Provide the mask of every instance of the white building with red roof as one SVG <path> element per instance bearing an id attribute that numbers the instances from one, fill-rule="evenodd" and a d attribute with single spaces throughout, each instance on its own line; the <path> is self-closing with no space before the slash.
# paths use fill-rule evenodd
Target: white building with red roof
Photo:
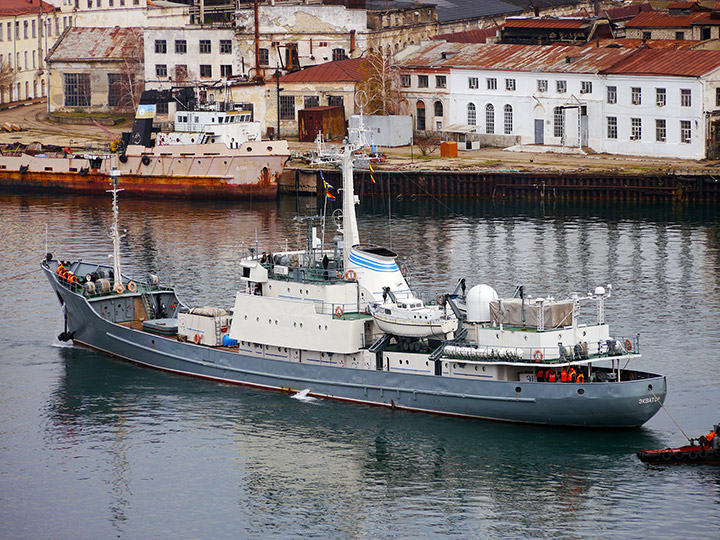
<path id="1" fill-rule="evenodd" d="M 535 145 L 558 149 L 581 148 L 598 152 L 644 156 L 667 156 L 696 159 L 717 155 L 718 149 L 712 135 L 720 130 L 720 51 L 656 49 L 558 45 L 544 46 L 512 45 L 485 45 L 433 42 L 401 57 L 406 86 L 403 90 L 413 115 L 426 118 L 424 130 L 436 130 L 440 124 L 443 131 L 468 133 L 482 144 L 498 146 Z M 440 111 L 442 116 L 428 117 L 427 111 Z M 441 88 L 433 84 L 439 75 L 443 75 Z"/>

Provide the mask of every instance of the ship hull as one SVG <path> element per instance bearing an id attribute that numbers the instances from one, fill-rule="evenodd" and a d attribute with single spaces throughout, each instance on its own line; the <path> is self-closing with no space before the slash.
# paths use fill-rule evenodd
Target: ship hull
<path id="1" fill-rule="evenodd" d="M 278 191 L 278 181 L 288 157 L 287 144 L 278 142 L 261 148 L 260 143 L 249 143 L 238 149 L 230 150 L 221 145 L 203 145 L 202 151 L 190 145 L 156 148 L 147 152 L 139 147 L 129 147 L 134 151 L 122 156 L 115 155 L 102 157 L 82 156 L 0 156 L 0 188 L 99 194 L 105 193 L 110 185 L 112 167 L 117 167 L 121 174 L 118 186 L 127 196 L 191 198 L 275 199 Z"/>
<path id="2" fill-rule="evenodd" d="M 309 390 L 309 395 L 337 400 L 455 416 L 547 425 L 627 428 L 640 426 L 656 413 L 660 405 L 654 396 L 663 401 L 666 394 L 666 381 L 664 376 L 649 374 L 638 380 L 608 383 L 573 384 L 474 380 L 318 365 L 259 357 L 224 348 L 212 348 L 134 329 L 106 320 L 97 313 L 85 297 L 69 290 L 59 282 L 48 268 L 43 265 L 43 270 L 62 303 L 66 305 L 67 329 L 75 343 L 135 363 L 171 372 L 213 380 L 284 391 Z"/>

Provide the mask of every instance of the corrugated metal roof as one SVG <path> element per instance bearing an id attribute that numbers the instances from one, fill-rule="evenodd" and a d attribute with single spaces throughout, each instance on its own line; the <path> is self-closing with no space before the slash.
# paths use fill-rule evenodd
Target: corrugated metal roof
<path id="1" fill-rule="evenodd" d="M 15 16 L 31 14 L 38 14 L 40 10 L 38 0 L 2 0 L 0 7 L 0 17 L 7 16 Z M 43 12 L 50 12 L 60 9 L 42 0 L 42 8 Z"/>
<path id="2" fill-rule="evenodd" d="M 706 13 L 695 13 L 688 15 L 669 15 L 663 12 L 656 12 L 641 12 L 625 24 L 625 28 L 689 28 L 694 21 L 708 17 Z"/>
<path id="3" fill-rule="evenodd" d="M 143 55 L 143 30 L 139 28 L 80 28 L 74 27 L 68 29 L 54 48 L 50 56 L 49 61 L 115 61 L 137 56 L 139 43 L 139 54 Z"/>
<path id="4" fill-rule="evenodd" d="M 660 40 L 650 39 L 650 40 L 626 38 L 618 39 L 599 39 L 599 47 L 612 47 L 635 48 L 666 49 L 690 49 L 702 42 L 695 40 Z"/>
<path id="5" fill-rule="evenodd" d="M 720 51 L 706 50 L 678 50 L 638 49 L 633 56 L 603 72 L 610 74 L 653 75 L 681 76 L 700 77 L 720 68 Z"/>
<path id="6" fill-rule="evenodd" d="M 446 34 L 441 34 L 431 37 L 432 40 L 439 40 L 458 43 L 485 43 L 489 37 L 495 37 L 500 28 L 501 27 L 495 26 L 490 28 L 470 30 L 461 32 L 457 32 Z"/>
<path id="7" fill-rule="evenodd" d="M 504 24 L 504 28 L 536 28 L 559 29 L 578 29 L 588 25 L 590 21 L 586 18 L 577 19 L 567 18 L 558 19 L 554 18 L 507 18 Z"/>
<path id="8" fill-rule="evenodd" d="M 286 75 L 280 78 L 281 82 L 356 82 L 363 79 L 363 75 L 359 69 L 364 59 L 360 58 L 343 60 L 331 62 L 306 68 Z"/>
<path id="9" fill-rule="evenodd" d="M 536 71 L 566 73 L 595 73 L 608 68 L 621 59 L 633 53 L 634 49 L 612 48 L 599 48 L 594 45 L 582 47 L 558 44 L 545 46 L 531 45 L 497 44 L 483 45 L 448 43 L 442 42 L 436 45 L 432 45 L 403 59 L 403 64 L 408 66 L 473 68 L 531 72 Z"/>
<path id="10" fill-rule="evenodd" d="M 629 19 L 642 12 L 649 12 L 653 11 L 652 5 L 646 2 L 641 4 L 632 4 L 624 6 L 612 8 L 603 11 L 602 13 L 606 15 L 609 19 L 614 21 L 622 19 Z"/>
<path id="11" fill-rule="evenodd" d="M 606 73 L 636 75 L 701 76 L 720 68 L 720 51 L 679 49 L 602 48 L 594 44 L 580 46 L 555 44 L 546 46 L 493 44 L 485 45 L 439 42 L 428 45 L 404 58 L 402 64 L 410 68 L 470 68 L 524 72 L 575 73 Z"/>

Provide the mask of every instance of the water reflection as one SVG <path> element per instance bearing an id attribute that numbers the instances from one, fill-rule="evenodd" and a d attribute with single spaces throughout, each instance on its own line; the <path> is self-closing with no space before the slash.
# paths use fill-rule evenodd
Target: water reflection
<path id="1" fill-rule="evenodd" d="M 282 535 L 305 528 L 342 531 L 342 536 L 365 537 L 375 520 L 407 520 L 407 530 L 422 535 L 424 530 L 457 534 L 466 525 L 483 528 L 484 519 L 506 533 L 510 522 L 533 522 L 532 516 L 546 516 L 543 537 L 550 531 L 569 531 L 568 513 L 601 513 L 601 503 L 641 468 L 632 454 L 637 448 L 658 446 L 661 442 L 646 429 L 614 432 L 535 428 L 430 416 L 326 402 L 302 403 L 285 395 L 189 379 L 144 369 L 81 349 L 59 349 L 66 370 L 48 404 L 49 437 L 70 453 L 102 452 L 108 454 L 108 516 L 120 529 L 136 497 L 136 488 L 147 467 L 137 459 L 152 447 L 155 453 L 172 452 L 174 459 L 185 460 L 201 478 L 208 474 L 221 492 L 232 494 L 223 511 L 242 504 L 248 530 L 278 531 Z M 218 465 L 212 456 L 222 456 L 236 471 L 238 482 L 211 469 Z M 182 489 L 188 481 L 180 478 L 162 491 Z M 204 464 L 192 450 L 199 445 L 209 461 Z M 508 512 L 508 508 L 522 509 L 523 518 Z"/>
<path id="2" fill-rule="evenodd" d="M 22 411 L 31 432 L 45 435 L 39 445 L 12 441 L 40 463 L 37 484 L 25 482 L 13 492 L 33 501 L 50 523 L 66 523 L 52 515 L 73 506 L 93 537 L 268 537 L 431 537 L 628 538 L 666 536 L 669 529 L 711 536 L 720 494 L 720 470 L 704 468 L 652 469 L 635 459 L 636 449 L 681 443 L 681 434 L 661 411 L 644 429 L 624 432 L 571 431 L 459 420 L 325 402 L 305 404 L 284 395 L 216 384 L 148 370 L 79 349 L 49 347 L 62 324 L 57 302 L 41 279 L 36 266 L 45 249 L 45 225 L 49 225 L 49 245 L 60 257 L 107 260 L 110 204 L 105 198 L 0 194 L 0 279 L 27 274 L 24 278 L 5 282 L 0 312 L 4 380 L 25 380 L 29 389 L 53 387 L 40 414 L 32 402 Z M 618 333 L 642 331 L 642 366 L 668 375 L 668 408 L 687 432 L 697 437 L 717 421 L 718 391 L 715 353 L 720 337 L 716 316 L 720 308 L 720 219 L 719 208 L 592 203 L 573 205 L 461 200 L 390 201 L 390 219 L 387 201 L 364 199 L 359 220 L 362 238 L 393 246 L 409 264 L 411 283 L 429 294 L 454 287 L 457 277 L 493 285 L 503 295 L 522 282 L 532 295 L 580 291 L 611 281 L 615 290 L 606 310 Z M 294 219 L 297 205 L 306 216 L 317 212 L 315 198 L 283 198 L 274 203 L 121 200 L 125 271 L 141 276 L 150 270 L 174 285 L 189 303 L 227 306 L 238 283 L 239 251 L 253 244 L 298 247 L 305 225 Z M 45 360 L 51 367 L 29 381 L 27 358 Z M 17 418 L 20 401 L 3 401 L 3 418 Z M 4 470 L 0 478 L 16 478 L 20 469 Z M 221 522 L 208 522 L 207 515 L 223 515 Z M 102 516 L 115 528 L 110 532 L 97 517 Z"/>

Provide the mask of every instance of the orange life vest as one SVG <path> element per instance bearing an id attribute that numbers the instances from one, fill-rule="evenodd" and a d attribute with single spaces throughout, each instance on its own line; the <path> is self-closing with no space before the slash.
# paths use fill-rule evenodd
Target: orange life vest
<path id="1" fill-rule="evenodd" d="M 546 380 L 549 382 L 556 382 L 556 375 L 554 371 L 551 370 L 547 372 L 546 376 Z"/>

